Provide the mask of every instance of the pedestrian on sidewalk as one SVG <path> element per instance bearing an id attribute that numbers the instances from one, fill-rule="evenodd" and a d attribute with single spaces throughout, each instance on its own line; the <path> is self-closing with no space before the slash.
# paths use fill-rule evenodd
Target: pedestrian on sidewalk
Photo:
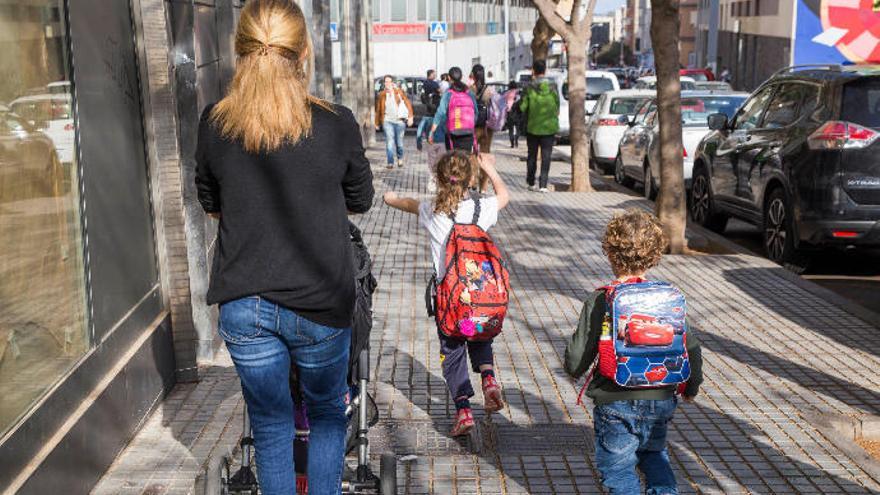
<path id="1" fill-rule="evenodd" d="M 436 169 L 437 192 L 433 200 L 420 202 L 414 198 L 400 197 L 393 191 L 386 192 L 384 202 L 394 208 L 419 216 L 419 223 L 429 234 L 432 257 L 436 280 L 442 280 L 445 274 L 446 242 L 453 228 L 453 223 L 474 223 L 486 231 L 497 223 L 499 211 L 505 208 L 509 200 L 509 193 L 495 167 L 495 158 L 491 155 L 485 154 L 477 156 L 461 151 L 452 151 L 443 156 L 438 163 Z M 466 435 L 474 425 L 470 399 L 474 394 L 466 361 L 469 355 L 472 370 L 481 374 L 485 411 L 491 413 L 504 408 L 501 389 L 496 380 L 494 369 L 494 358 L 491 340 L 480 341 L 460 340 L 448 337 L 438 328 L 443 375 L 456 407 L 456 421 L 451 432 L 452 437 Z M 495 196 L 472 196 L 469 188 L 476 187 L 479 169 L 483 170 L 490 179 L 496 192 Z"/>
<path id="2" fill-rule="evenodd" d="M 559 129 L 559 116 L 560 102 L 555 83 L 546 77 L 546 61 L 538 60 L 533 63 L 533 80 L 531 84 L 524 92 L 520 105 L 520 109 L 525 116 L 526 124 L 526 135 L 528 152 L 527 159 L 527 184 L 530 191 L 538 190 L 535 184 L 535 177 L 537 169 L 537 159 L 539 150 L 541 157 L 541 168 L 539 186 L 539 190 L 544 193 L 548 192 L 548 186 L 552 149 L 555 142 L 555 135 Z"/>
<path id="3" fill-rule="evenodd" d="M 449 91 L 443 94 L 434 119 L 429 140 L 433 145 L 433 136 L 437 127 L 445 126 L 446 142 L 446 149 L 451 150 L 455 149 L 470 152 L 474 151 L 475 139 L 475 121 L 477 113 L 477 103 L 473 94 L 462 80 L 463 76 L 462 70 L 458 67 L 453 67 L 448 71 L 451 82 Z"/>
<path id="4" fill-rule="evenodd" d="M 350 109 L 324 101 L 308 93 L 313 55 L 306 19 L 296 3 L 285 0 L 253 0 L 243 7 L 235 39 L 237 65 L 232 83 L 223 99 L 205 109 L 199 122 L 195 181 L 202 208 L 219 221 L 218 238 L 206 303 L 219 305 L 219 330 L 238 372 L 253 432 L 260 489 L 264 495 L 289 495 L 296 492 L 294 458 L 295 414 L 289 382 L 291 363 L 298 368 L 310 422 L 308 471 L 312 494 L 340 494 L 345 451 L 347 378 L 355 289 L 348 212 L 363 213 L 370 208 L 374 194 L 370 164 L 366 157 L 357 120 Z"/>
<path id="5" fill-rule="evenodd" d="M 475 97 L 477 104 L 477 114 L 475 122 L 475 130 L 479 153 L 491 153 L 491 147 L 494 131 L 487 126 L 491 102 L 496 93 L 494 89 L 486 84 L 485 68 L 480 63 L 473 66 L 470 76 L 471 83 L 470 88 Z"/>
<path id="6" fill-rule="evenodd" d="M 376 97 L 376 127 L 382 129 L 385 137 L 387 161 L 387 168 L 393 170 L 396 156 L 397 167 L 404 167 L 404 150 L 403 141 L 406 128 L 413 125 L 413 107 L 406 94 L 395 82 L 393 76 L 387 74 L 383 79 L 384 88 Z"/>
<path id="7" fill-rule="evenodd" d="M 510 80 L 508 89 L 503 95 L 507 109 L 507 113 L 505 125 L 508 131 L 511 148 L 518 148 L 519 142 L 520 128 L 522 124 L 522 113 L 520 110 L 518 102 L 520 94 L 519 86 L 516 81 Z"/>
<path id="8" fill-rule="evenodd" d="M 450 85 L 450 79 L 448 73 L 443 73 L 440 77 L 439 87 L 441 95 L 446 93 L 445 92 L 449 89 Z"/>
<path id="9" fill-rule="evenodd" d="M 606 287 L 593 292 L 584 303 L 577 328 L 566 348 L 564 365 L 567 373 L 576 378 L 588 373 L 586 393 L 595 402 L 594 417 L 596 463 L 604 486 L 613 494 L 633 495 L 643 493 L 636 467 L 644 474 L 648 494 L 677 494 L 677 484 L 670 464 L 666 445 L 667 427 L 678 404 L 677 386 L 685 401 L 694 401 L 702 381 L 702 362 L 700 346 L 694 329 L 686 326 L 685 315 L 680 337 L 686 344 L 679 343 L 689 364 L 690 375 L 686 382 L 677 385 L 630 388 L 620 386 L 616 380 L 605 376 L 603 360 L 609 359 L 611 374 L 615 376 L 619 360 L 608 352 L 616 339 L 610 328 L 615 324 L 610 318 L 626 318 L 628 314 L 615 312 L 608 304 L 614 289 L 619 285 L 645 281 L 646 272 L 659 263 L 667 243 L 658 219 L 644 210 L 631 209 L 614 217 L 608 225 L 603 240 L 603 250 L 608 258 L 616 280 Z M 638 309 L 630 307 L 629 322 L 620 332 L 635 332 L 629 327 L 637 323 L 652 321 L 648 317 L 636 314 Z M 628 346 L 635 336 L 617 333 Z M 673 342 L 677 331 L 669 327 L 668 331 Z M 652 347 L 653 353 L 663 353 L 662 347 Z M 600 346 L 605 345 L 600 356 Z M 663 373 L 654 376 L 667 377 Z"/>
<path id="10" fill-rule="evenodd" d="M 417 150 L 422 151 L 422 141 L 426 140 L 431 128 L 432 123 L 441 99 L 440 88 L 439 84 L 435 81 L 436 71 L 432 70 L 428 70 L 426 79 L 423 85 L 423 90 L 420 99 L 426 110 L 425 115 L 421 118 L 416 135 L 416 142 Z"/>

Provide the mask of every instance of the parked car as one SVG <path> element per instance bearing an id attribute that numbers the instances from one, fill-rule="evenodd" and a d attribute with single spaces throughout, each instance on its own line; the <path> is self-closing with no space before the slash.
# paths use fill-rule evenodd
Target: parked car
<path id="1" fill-rule="evenodd" d="M 75 149 L 75 130 L 72 109 L 72 95 L 68 92 L 63 92 L 65 85 L 55 85 L 48 90 L 61 91 L 20 97 L 9 103 L 10 111 L 28 122 L 30 126 L 40 131 L 51 139 L 57 152 L 58 158 L 62 163 L 69 164 L 73 162 Z M 69 84 L 65 87 L 69 90 Z"/>
<path id="2" fill-rule="evenodd" d="M 64 173 L 58 158 L 53 141 L 46 135 L 20 116 L 10 111 L 10 107 L 0 105 L 0 197 L 7 199 L 27 199 L 50 196 L 61 192 L 64 185 Z"/>
<path id="3" fill-rule="evenodd" d="M 642 123 L 634 121 L 632 127 L 624 133 L 620 143 L 620 171 L 615 170 L 615 174 L 621 174 L 619 182 L 630 185 L 637 180 L 643 184 L 645 196 L 650 199 L 655 199 L 660 184 L 659 135 L 659 122 L 656 116 L 656 101 L 652 99 L 644 105 L 645 119 Z M 700 140 L 710 132 L 707 121 L 709 115 L 721 113 L 732 117 L 740 106 L 748 98 L 748 93 L 724 94 L 717 94 L 709 92 L 683 92 L 681 97 L 683 153 L 683 174 L 685 187 L 689 189 L 692 178 L 693 158 Z"/>
<path id="4" fill-rule="evenodd" d="M 600 97 L 593 112 L 588 121 L 588 134 L 590 138 L 591 147 L 590 151 L 591 163 L 594 169 L 608 173 L 612 172 L 622 136 L 627 128 L 627 120 L 620 118 L 629 115 L 634 115 L 642 104 L 646 101 L 654 98 L 656 92 L 645 90 L 622 90 L 618 91 L 608 91 Z"/>
<path id="5" fill-rule="evenodd" d="M 421 119 L 426 113 L 426 107 L 421 100 L 421 96 L 426 78 L 418 76 L 394 76 L 396 84 L 403 89 L 404 89 L 413 107 L 413 127 L 417 127 Z M 377 77 L 374 82 L 374 91 L 377 95 L 384 87 L 384 77 Z"/>
<path id="6" fill-rule="evenodd" d="M 688 69 L 681 69 L 679 73 L 681 77 L 682 76 L 690 77 L 696 81 L 714 81 L 715 79 L 714 73 L 708 69 L 701 69 L 692 68 Z"/>
<path id="7" fill-rule="evenodd" d="M 657 82 L 656 76 L 644 76 L 637 79 L 632 89 L 652 90 L 656 90 Z M 681 91 L 695 90 L 696 88 L 694 79 L 685 76 L 681 76 L 680 81 Z"/>
<path id="8" fill-rule="evenodd" d="M 734 91 L 730 83 L 721 81 L 695 81 L 695 86 L 696 90 L 710 91 L 723 92 L 729 92 Z"/>
<path id="9" fill-rule="evenodd" d="M 616 78 L 613 74 L 602 71 L 586 71 L 585 115 L 592 113 L 600 96 L 606 92 L 619 90 L 619 86 Z M 559 131 L 557 135 L 559 139 L 564 141 L 568 140 L 570 135 L 568 82 L 567 81 L 567 73 L 562 72 L 558 72 L 553 74 L 547 74 L 555 83 L 560 96 Z"/>
<path id="10" fill-rule="evenodd" d="M 772 261 L 801 267 L 806 266 L 810 249 L 819 246 L 880 246 L 880 85 L 880 70 L 867 66 L 829 66 L 825 68 L 788 68 L 778 72 L 756 90 L 732 118 L 722 113 L 710 115 L 709 125 L 713 132 L 702 140 L 696 154 L 690 211 L 694 221 L 718 232 L 724 231 L 729 217 L 737 217 L 761 227 L 766 254 Z"/>

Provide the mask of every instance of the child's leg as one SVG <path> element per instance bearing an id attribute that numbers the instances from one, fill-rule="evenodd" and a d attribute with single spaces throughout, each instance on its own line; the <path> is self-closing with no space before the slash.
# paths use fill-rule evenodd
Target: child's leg
<path id="1" fill-rule="evenodd" d="M 441 346 L 440 351 L 443 375 L 453 399 L 456 403 L 456 408 L 470 407 L 468 400 L 475 394 L 470 381 L 466 358 L 466 341 L 451 339 L 438 332 Z"/>
<path id="2" fill-rule="evenodd" d="M 504 406 L 501 390 L 497 383 L 494 367 L 494 358 L 491 341 L 483 342 L 468 342 L 468 351 L 473 371 L 481 373 L 481 379 L 484 398 L 484 409 L 488 412 L 494 412 L 502 409 Z"/>
<path id="3" fill-rule="evenodd" d="M 629 495 L 641 493 L 640 479 L 635 470 L 639 460 L 637 454 L 641 442 L 638 433 L 638 412 L 631 401 L 621 401 L 595 407 L 593 413 L 594 420 L 596 463 L 604 486 L 613 494 Z"/>
<path id="4" fill-rule="evenodd" d="M 653 405 L 652 410 L 646 415 L 655 421 L 643 421 L 643 444 L 637 453 L 639 468 L 645 476 L 647 495 L 677 495 L 677 484 L 674 473 L 670 465 L 666 444 L 667 426 L 677 405 L 676 398 L 660 401 L 652 401 Z"/>

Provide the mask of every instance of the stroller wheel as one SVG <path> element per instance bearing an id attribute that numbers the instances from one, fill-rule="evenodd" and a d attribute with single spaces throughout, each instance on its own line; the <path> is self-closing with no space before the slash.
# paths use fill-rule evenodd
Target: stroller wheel
<path id="1" fill-rule="evenodd" d="M 397 461 L 396 456 L 392 453 L 383 453 L 380 459 L 380 495 L 397 495 Z"/>

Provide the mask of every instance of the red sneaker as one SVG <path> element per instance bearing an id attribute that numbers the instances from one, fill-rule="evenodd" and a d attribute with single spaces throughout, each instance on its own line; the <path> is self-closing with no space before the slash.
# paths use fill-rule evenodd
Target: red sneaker
<path id="1" fill-rule="evenodd" d="M 475 425 L 471 409 L 469 408 L 464 408 L 457 411 L 456 423 L 449 434 L 454 437 L 467 435 L 469 432 Z"/>
<path id="2" fill-rule="evenodd" d="M 487 413 L 497 412 L 505 407 L 505 405 L 502 397 L 501 388 L 498 384 L 494 376 L 489 375 L 482 379 L 482 388 L 484 399 L 484 408 Z"/>

